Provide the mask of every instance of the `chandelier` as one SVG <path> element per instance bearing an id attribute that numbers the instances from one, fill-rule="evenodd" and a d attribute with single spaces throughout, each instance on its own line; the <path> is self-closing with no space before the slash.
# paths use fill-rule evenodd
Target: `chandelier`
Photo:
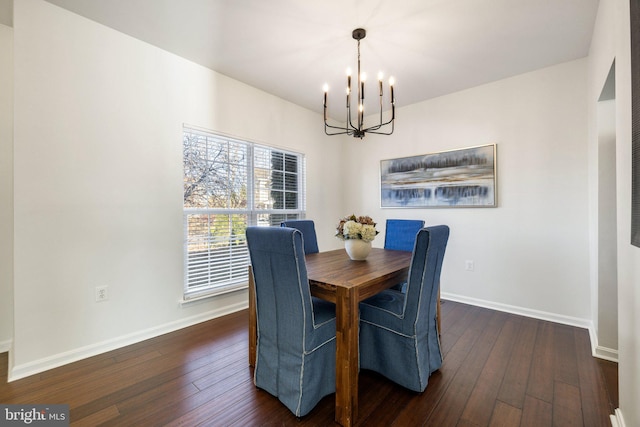
<path id="1" fill-rule="evenodd" d="M 335 126 L 327 123 L 328 116 L 327 97 L 329 88 L 326 83 L 323 88 L 324 94 L 324 103 L 323 101 L 325 132 L 328 135 L 339 135 L 344 134 L 353 136 L 362 139 L 366 133 L 389 135 L 393 134 L 394 128 L 395 115 L 394 80 L 392 76 L 389 79 L 391 114 L 389 121 L 383 122 L 383 76 L 381 72 L 378 75 L 379 97 L 379 104 L 380 108 L 378 124 L 364 128 L 364 102 L 365 96 L 364 85 L 366 78 L 365 73 L 361 72 L 360 59 L 360 40 L 364 39 L 366 35 L 366 31 L 362 28 L 353 30 L 352 36 L 357 42 L 357 125 L 353 125 L 351 114 L 351 70 L 347 69 L 346 110 L 346 121 L 344 126 Z"/>

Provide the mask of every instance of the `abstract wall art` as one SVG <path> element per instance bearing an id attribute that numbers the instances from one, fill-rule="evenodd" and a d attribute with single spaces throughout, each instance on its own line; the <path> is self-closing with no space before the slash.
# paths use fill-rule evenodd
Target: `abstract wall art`
<path id="1" fill-rule="evenodd" d="M 401 158 L 382 160 L 380 164 L 381 194 L 381 208 L 397 208 L 492 207 L 497 207 L 496 186 L 496 143 L 480 146 Z"/>

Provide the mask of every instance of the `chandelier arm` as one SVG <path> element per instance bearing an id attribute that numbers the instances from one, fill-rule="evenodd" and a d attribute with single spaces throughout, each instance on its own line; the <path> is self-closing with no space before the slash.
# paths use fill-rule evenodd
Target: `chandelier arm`
<path id="1" fill-rule="evenodd" d="M 349 135 L 353 132 L 347 127 L 343 127 L 331 125 L 329 124 L 325 121 L 325 127 L 324 125 L 325 134 L 330 136 L 334 135 L 338 135 L 345 134 Z M 329 129 L 336 129 L 341 131 L 339 132 L 329 132 Z"/>
<path id="2" fill-rule="evenodd" d="M 394 125 L 395 119 L 395 109 L 393 105 L 392 107 L 392 116 L 387 122 L 383 123 L 382 122 L 382 111 L 381 114 L 381 123 L 377 125 L 373 126 L 363 129 L 363 132 L 367 132 L 374 133 L 372 132 L 390 124 Z"/>
<path id="3" fill-rule="evenodd" d="M 382 90 L 382 86 L 380 89 L 380 99 L 379 104 L 380 106 L 379 123 L 378 125 L 372 126 L 364 129 L 363 132 L 371 132 L 379 129 L 383 126 L 387 125 L 390 122 L 384 123 L 383 122 L 383 107 Z"/>
<path id="4" fill-rule="evenodd" d="M 328 118 L 327 111 L 326 102 L 325 100 L 324 113 L 325 134 L 330 135 L 334 135 L 347 134 L 351 131 L 350 130 L 347 123 L 344 127 L 331 125 L 327 122 L 327 116 Z M 343 132 L 329 133 L 326 128 L 337 129 L 338 129 L 342 131 Z M 349 109 L 347 109 L 347 120 L 349 120 Z M 347 105 L 349 105 L 349 98 L 347 98 Z"/>
<path id="5" fill-rule="evenodd" d="M 347 119 L 348 117 L 347 123 L 344 125 L 349 128 L 351 132 L 350 134 L 358 135 L 362 134 L 362 132 L 361 125 L 357 126 L 354 125 L 352 121 L 351 111 L 350 107 L 347 112 Z M 359 116 L 359 112 L 357 116 L 359 121 L 360 120 Z M 363 137 L 359 136 L 357 136 L 361 138 Z"/>
<path id="6" fill-rule="evenodd" d="M 345 128 L 350 129 L 356 130 L 357 128 L 353 126 L 351 116 L 351 107 L 350 102 L 348 102 L 347 111 L 347 120 L 345 124 Z"/>
<path id="7" fill-rule="evenodd" d="M 394 130 L 394 121 L 390 121 L 380 126 L 384 126 L 390 123 L 391 125 L 391 130 L 388 132 L 379 132 L 375 130 L 371 130 L 367 129 L 362 132 L 385 135 L 389 135 L 393 134 Z"/>
<path id="8" fill-rule="evenodd" d="M 364 132 L 369 132 L 374 131 L 379 129 L 389 123 L 382 124 L 384 123 L 379 123 L 379 124 L 372 126 L 369 127 L 361 130 Z"/>
<path id="9" fill-rule="evenodd" d="M 325 123 L 325 127 L 327 128 L 334 129 L 346 130 L 345 131 L 349 130 L 349 128 L 345 127 L 336 126 Z"/>
<path id="10" fill-rule="evenodd" d="M 381 124 L 367 128 L 362 131 L 364 133 L 372 133 L 379 134 L 390 135 L 393 133 L 394 129 L 395 120 L 391 119 L 391 120 Z M 391 124 L 391 130 L 388 132 L 379 132 L 378 130 L 390 124 Z"/>
<path id="11" fill-rule="evenodd" d="M 349 131 L 337 132 L 329 133 L 325 126 L 325 134 L 329 136 L 340 135 L 347 134 L 345 135 L 350 135 L 350 133 Z"/>
<path id="12" fill-rule="evenodd" d="M 348 117 L 349 115 L 348 123 L 347 121 L 347 126 L 351 126 L 349 127 L 354 130 L 359 130 L 359 128 L 353 125 L 352 121 L 351 120 L 351 116 L 349 113 Z"/>
<path id="13" fill-rule="evenodd" d="M 346 131 L 350 130 L 349 129 L 348 127 L 344 127 L 331 125 L 329 124 L 325 121 L 325 128 L 338 129 Z"/>

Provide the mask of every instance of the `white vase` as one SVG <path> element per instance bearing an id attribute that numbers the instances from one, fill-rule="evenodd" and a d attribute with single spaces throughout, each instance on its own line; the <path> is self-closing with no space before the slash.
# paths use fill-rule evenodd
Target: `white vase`
<path id="1" fill-rule="evenodd" d="M 360 261 L 365 260 L 371 250 L 371 242 L 367 242 L 363 240 L 359 239 L 349 239 L 345 241 L 345 249 L 351 260 L 355 260 Z"/>

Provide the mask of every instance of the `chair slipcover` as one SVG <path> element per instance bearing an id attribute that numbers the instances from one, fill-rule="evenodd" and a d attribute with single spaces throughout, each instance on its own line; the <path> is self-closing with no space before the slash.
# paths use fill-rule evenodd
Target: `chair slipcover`
<path id="1" fill-rule="evenodd" d="M 301 231 L 291 228 L 267 227 L 247 227 L 246 234 L 255 284 L 257 327 L 257 355 L 254 374 L 255 385 L 275 396 L 298 417 L 306 415 L 324 396 L 335 392 L 335 341 L 336 336 L 335 305 L 311 296 L 309 287 Z"/>
<path id="2" fill-rule="evenodd" d="M 393 290 L 386 290 L 360 303 L 360 368 L 376 371 L 395 382 L 411 390 L 421 392 L 425 390 L 430 374 L 441 367 L 442 361 L 436 316 L 436 308 L 440 274 L 445 250 L 449 234 L 449 226 L 442 225 L 422 229 L 417 234 L 409 272 L 408 288 L 406 294 Z"/>
<path id="3" fill-rule="evenodd" d="M 303 236 L 304 248 L 304 254 L 317 253 L 319 252 L 314 222 L 313 220 L 288 220 L 281 223 L 281 227 L 288 227 L 297 229 L 301 231 Z"/>
<path id="4" fill-rule="evenodd" d="M 384 248 L 393 250 L 412 251 L 418 231 L 424 227 L 424 220 L 391 219 L 387 219 L 385 229 L 385 239 Z"/>

